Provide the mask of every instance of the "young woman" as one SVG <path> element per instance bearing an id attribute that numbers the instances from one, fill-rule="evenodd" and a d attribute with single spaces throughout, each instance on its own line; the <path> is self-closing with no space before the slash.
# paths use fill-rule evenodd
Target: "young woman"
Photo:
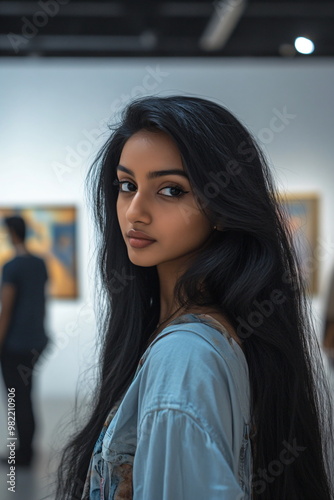
<path id="1" fill-rule="evenodd" d="M 172 96 L 141 98 L 131 103 L 92 167 L 88 178 L 94 195 L 96 220 L 101 233 L 100 268 L 105 301 L 100 378 L 90 418 L 66 448 L 59 471 L 57 499 L 110 500 L 234 500 L 238 499 L 295 500 L 331 500 L 333 496 L 330 474 L 332 423 L 331 402 L 303 282 L 292 242 L 266 161 L 251 135 L 229 111 L 214 102 L 195 97 Z"/>

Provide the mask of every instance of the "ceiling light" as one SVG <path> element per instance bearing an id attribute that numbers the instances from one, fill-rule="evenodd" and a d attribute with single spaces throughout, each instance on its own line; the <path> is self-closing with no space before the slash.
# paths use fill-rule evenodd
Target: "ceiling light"
<path id="1" fill-rule="evenodd" d="M 309 54 L 313 53 L 314 49 L 314 44 L 310 39 L 303 37 L 300 37 L 296 38 L 294 43 L 296 50 L 300 53 L 305 54 Z"/>
<path id="2" fill-rule="evenodd" d="M 199 41 L 200 48 L 207 51 L 219 50 L 223 48 L 240 19 L 247 4 L 247 0 L 217 0 L 213 2 L 213 4 L 215 10 Z"/>

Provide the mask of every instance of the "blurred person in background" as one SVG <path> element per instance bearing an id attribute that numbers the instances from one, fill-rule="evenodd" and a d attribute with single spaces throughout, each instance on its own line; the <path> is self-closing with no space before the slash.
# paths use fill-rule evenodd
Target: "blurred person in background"
<path id="1" fill-rule="evenodd" d="M 322 342 L 323 347 L 328 357 L 331 367 L 334 368 L 334 270 L 333 270 L 330 281 L 326 307 L 325 312 L 325 317 L 324 330 Z"/>
<path id="2" fill-rule="evenodd" d="M 15 435 L 19 440 L 19 448 L 15 450 L 15 465 L 30 466 L 34 453 L 32 444 L 36 426 L 31 396 L 34 368 L 41 354 L 44 350 L 49 340 L 44 327 L 45 305 L 45 286 L 49 276 L 43 259 L 30 253 L 25 245 L 26 227 L 24 219 L 18 216 L 12 216 L 4 219 L 10 239 L 15 251 L 15 256 L 3 266 L 1 290 L 0 337 L 0 355 L 1 369 L 6 390 L 15 389 Z M 9 457 L 2 457 L 1 462 L 7 462 Z"/>

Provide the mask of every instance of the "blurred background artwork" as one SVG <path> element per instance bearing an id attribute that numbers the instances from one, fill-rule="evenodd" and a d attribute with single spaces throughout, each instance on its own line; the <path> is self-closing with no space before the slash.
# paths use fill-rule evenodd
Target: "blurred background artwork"
<path id="1" fill-rule="evenodd" d="M 12 208 L 0 207 L 0 268 L 14 256 L 13 249 L 8 238 L 3 222 L 4 217 L 15 215 L 23 216 L 27 224 L 27 235 L 26 239 L 27 247 L 31 253 L 41 256 L 45 260 L 50 278 L 49 295 L 54 298 L 72 299 L 78 297 L 76 242 L 77 223 L 76 218 L 76 208 L 72 206 L 42 206 L 38 207 Z"/>
<path id="2" fill-rule="evenodd" d="M 307 292 L 312 295 L 318 294 L 318 273 L 316 255 L 316 248 L 318 236 L 319 195 L 315 193 L 290 193 L 280 195 L 281 203 L 286 215 L 287 225 L 292 235 L 294 245 L 301 268 L 302 277 L 303 277 Z"/>

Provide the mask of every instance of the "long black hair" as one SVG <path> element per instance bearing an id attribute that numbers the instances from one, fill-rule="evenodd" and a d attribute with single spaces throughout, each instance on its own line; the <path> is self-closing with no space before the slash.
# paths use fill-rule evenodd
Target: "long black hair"
<path id="1" fill-rule="evenodd" d="M 276 190 L 266 159 L 249 131 L 224 107 L 208 100 L 187 96 L 154 97 L 139 98 L 129 104 L 89 171 L 88 185 L 93 197 L 97 227 L 100 234 L 99 258 L 100 284 L 104 299 L 99 324 L 101 331 L 101 360 L 98 385 L 98 394 L 92 402 L 91 415 L 64 450 L 58 474 L 57 500 L 79 499 L 78 489 L 84 482 L 93 448 L 109 411 L 130 385 L 139 361 L 159 320 L 160 312 L 159 282 L 156 267 L 139 267 L 130 262 L 119 225 L 116 210 L 117 197 L 116 170 L 124 143 L 135 133 L 141 130 L 165 132 L 175 141 L 199 206 L 217 228 L 209 244 L 199 250 L 195 258 L 176 284 L 175 295 L 179 304 L 214 307 L 226 317 L 242 340 L 249 369 L 251 391 L 253 470 L 253 498 L 272 500 L 331 500 L 333 496 L 330 473 L 332 426 L 332 409 L 328 383 L 312 318 L 308 292 L 293 245 L 292 235 L 286 222 L 286 215 Z"/>

